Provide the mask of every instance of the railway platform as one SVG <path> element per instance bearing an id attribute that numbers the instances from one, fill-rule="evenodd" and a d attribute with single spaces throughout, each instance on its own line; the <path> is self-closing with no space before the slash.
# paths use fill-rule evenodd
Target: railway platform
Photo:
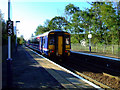
<path id="1" fill-rule="evenodd" d="M 59 67 L 48 61 L 48 60 L 41 56 L 35 53 L 35 52 L 24 46 L 19 46 L 17 52 L 15 51 L 13 51 L 12 56 L 13 60 L 12 61 L 12 71 L 13 76 L 12 87 L 15 88 L 47 88 L 56 88 L 60 89 L 69 88 L 95 88 L 94 85 L 91 85 L 84 81 L 85 80 L 79 79 L 63 69 Z M 4 84 L 3 88 L 5 88 L 5 84 Z M 4 78 L 4 83 L 5 83 L 5 79 Z"/>

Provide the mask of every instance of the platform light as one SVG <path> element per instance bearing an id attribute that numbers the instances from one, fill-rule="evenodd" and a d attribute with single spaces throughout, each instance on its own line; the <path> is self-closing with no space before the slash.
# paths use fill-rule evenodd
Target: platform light
<path id="1" fill-rule="evenodd" d="M 89 40 L 89 50 L 91 54 L 91 41 L 92 35 L 90 31 L 90 26 L 89 28 L 89 32 L 88 36 Z"/>

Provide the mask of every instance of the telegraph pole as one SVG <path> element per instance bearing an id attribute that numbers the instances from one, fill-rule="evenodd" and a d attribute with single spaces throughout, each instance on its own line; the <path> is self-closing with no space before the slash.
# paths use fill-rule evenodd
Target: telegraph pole
<path id="1" fill-rule="evenodd" d="M 8 0 L 8 18 L 7 25 L 8 39 L 8 57 L 6 61 L 7 63 L 7 88 L 12 88 L 12 72 L 11 65 L 12 61 L 11 54 L 11 36 L 13 33 L 13 21 L 10 20 L 10 0 Z"/>

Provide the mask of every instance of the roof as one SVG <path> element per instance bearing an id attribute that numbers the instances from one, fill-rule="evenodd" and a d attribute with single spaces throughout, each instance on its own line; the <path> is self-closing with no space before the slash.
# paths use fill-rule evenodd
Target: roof
<path id="1" fill-rule="evenodd" d="M 51 30 L 49 31 L 44 33 L 37 36 L 35 37 L 40 37 L 45 36 L 52 32 L 64 32 L 66 31 L 58 30 Z"/>
<path id="2" fill-rule="evenodd" d="M 53 32 L 64 32 L 66 31 L 58 30 L 51 30 L 49 31 L 44 33 L 30 38 L 32 39 L 33 37 L 33 39 L 37 37 L 41 37 L 46 36 L 50 33 Z"/>

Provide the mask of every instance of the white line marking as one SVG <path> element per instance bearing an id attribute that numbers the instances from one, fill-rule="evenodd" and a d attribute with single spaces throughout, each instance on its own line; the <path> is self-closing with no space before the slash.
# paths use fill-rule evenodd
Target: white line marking
<path id="1" fill-rule="evenodd" d="M 29 48 L 30 50 L 38 55 L 43 58 L 47 60 L 57 66 L 71 74 L 76 77 L 84 81 L 95 88 L 97 88 L 101 90 L 101 87 L 98 86 L 91 82 L 87 80 L 82 77 L 81 77 L 78 75 L 69 70 L 68 70 L 65 68 L 59 65 L 52 61 L 51 61 L 43 56 L 41 55 Z"/>
<path id="2" fill-rule="evenodd" d="M 104 56 L 96 55 L 85 53 L 80 52 L 70 51 L 74 53 L 86 55 L 98 57 L 108 59 L 119 61 L 120 61 L 120 59 L 108 57 Z"/>

